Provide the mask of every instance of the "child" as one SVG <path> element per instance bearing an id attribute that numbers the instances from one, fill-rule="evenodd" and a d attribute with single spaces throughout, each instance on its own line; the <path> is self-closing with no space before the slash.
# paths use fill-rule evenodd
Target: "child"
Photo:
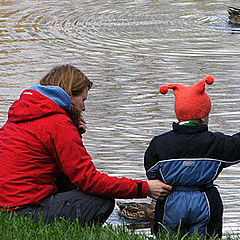
<path id="1" fill-rule="evenodd" d="M 213 76 L 207 76 L 193 86 L 184 86 L 180 84 L 171 84 L 160 87 L 160 93 L 166 94 L 169 89 L 173 89 L 175 97 L 175 113 L 179 123 L 173 123 L 173 130 L 153 138 L 145 153 L 144 163 L 148 179 L 158 179 L 174 187 L 166 200 L 158 200 L 156 206 L 154 229 L 155 234 L 164 228 L 169 229 L 175 234 L 180 226 L 181 237 L 188 232 L 192 234 L 197 230 L 200 235 L 215 235 L 222 236 L 222 223 L 223 207 L 220 195 L 213 183 L 223 168 L 235 163 L 240 159 L 240 133 L 233 136 L 228 136 L 218 132 L 215 133 L 208 131 L 208 117 L 211 110 L 211 101 L 205 90 L 205 83 L 211 85 L 214 81 Z"/>

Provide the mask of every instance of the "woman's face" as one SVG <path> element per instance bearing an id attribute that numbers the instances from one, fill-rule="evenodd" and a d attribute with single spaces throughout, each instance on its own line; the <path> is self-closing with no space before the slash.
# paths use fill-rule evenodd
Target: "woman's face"
<path id="1" fill-rule="evenodd" d="M 75 106 L 79 108 L 83 111 L 85 111 L 85 105 L 84 103 L 87 98 L 88 92 L 88 88 L 85 88 L 81 94 L 77 96 L 73 96 L 71 97 L 72 101 L 72 102 Z"/>

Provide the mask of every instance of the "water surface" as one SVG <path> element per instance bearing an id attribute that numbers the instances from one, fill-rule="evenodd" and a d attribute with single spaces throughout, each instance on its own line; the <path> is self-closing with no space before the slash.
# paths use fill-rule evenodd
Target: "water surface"
<path id="1" fill-rule="evenodd" d="M 142 0 L 128 1 L 102 0 L 98 1 L 88 0 L 51 0 L 47 1 L 35 0 L 8 0 L 0 2 L 0 126 L 6 121 L 8 108 L 24 89 L 38 83 L 40 78 L 55 65 L 68 63 L 79 67 L 95 83 L 86 104 L 87 110 L 84 114 L 88 124 L 88 131 L 84 137 L 84 142 L 98 169 L 112 176 L 125 176 L 140 179 L 146 179 L 143 164 L 143 157 L 145 150 L 153 136 L 169 130 L 175 118 L 173 107 L 174 98 L 171 92 L 165 96 L 160 96 L 158 92 L 160 85 L 175 82 L 187 85 L 196 83 L 208 74 L 215 76 L 215 84 L 206 88 L 213 102 L 209 128 L 213 131 L 221 131 L 227 134 L 232 134 L 240 130 L 239 90 L 240 60 L 239 42 L 240 38 L 240 28 L 229 26 L 227 18 L 227 9 L 229 5 L 236 6 L 236 1 L 184 0 L 174 1 L 170 0 Z M 237 232 L 239 228 L 240 168 L 236 165 L 223 171 L 217 180 L 224 204 L 224 232 L 232 231 Z M 116 211 L 109 221 L 119 222 Z"/>

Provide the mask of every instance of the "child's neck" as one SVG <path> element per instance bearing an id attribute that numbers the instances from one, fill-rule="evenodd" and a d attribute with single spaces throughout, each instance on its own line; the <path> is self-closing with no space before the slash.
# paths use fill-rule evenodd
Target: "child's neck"
<path id="1" fill-rule="evenodd" d="M 194 121 L 188 120 L 190 121 L 179 121 L 180 126 L 181 125 L 188 126 L 196 126 L 200 124 Z"/>

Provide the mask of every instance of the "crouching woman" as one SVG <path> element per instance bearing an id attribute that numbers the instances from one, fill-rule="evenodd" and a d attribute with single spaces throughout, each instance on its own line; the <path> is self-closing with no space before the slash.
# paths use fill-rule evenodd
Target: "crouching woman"
<path id="1" fill-rule="evenodd" d="M 158 180 L 143 181 L 126 178 L 111 177 L 104 173 L 99 172 L 96 168 L 82 141 L 82 135 L 86 130 L 86 123 L 81 114 L 85 109 L 84 103 L 87 98 L 88 92 L 93 83 L 76 67 L 69 65 L 62 65 L 55 67 L 40 80 L 40 85 L 34 86 L 23 91 L 19 99 L 15 101 L 9 110 L 7 123 L 0 129 L 0 208 L 5 208 L 10 211 L 14 211 L 19 215 L 27 215 L 38 221 L 41 214 L 45 223 L 50 223 L 55 219 L 65 218 L 72 222 L 78 219 L 80 223 L 89 224 L 96 223 L 100 224 L 104 223 L 114 209 L 114 198 L 141 198 L 149 196 L 153 198 L 165 198 L 171 190 L 171 186 L 165 184 Z"/>

